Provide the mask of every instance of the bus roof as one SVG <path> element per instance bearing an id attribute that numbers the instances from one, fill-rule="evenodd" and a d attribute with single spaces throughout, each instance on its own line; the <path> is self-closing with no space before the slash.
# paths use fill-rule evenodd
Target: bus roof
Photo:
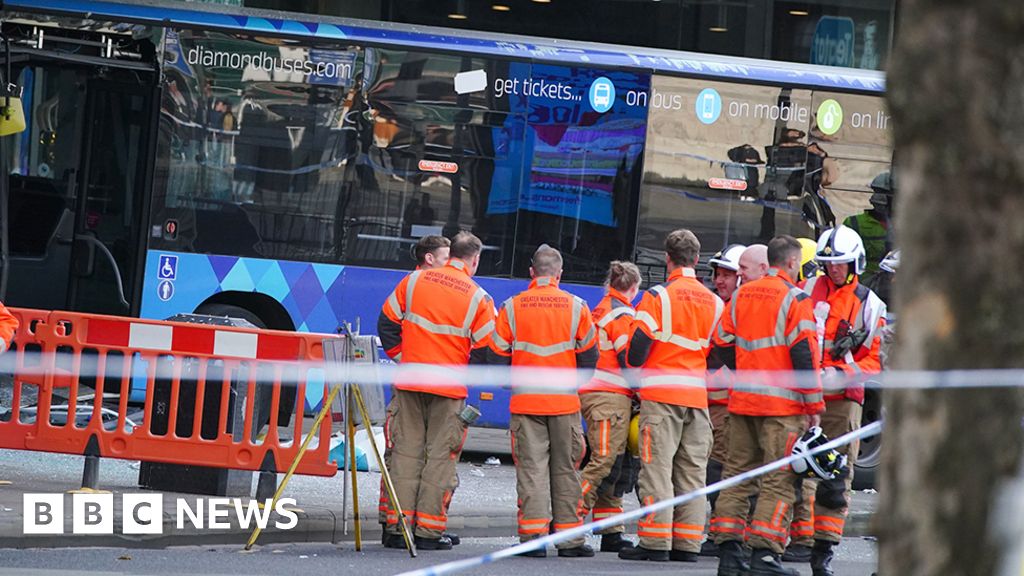
<path id="1" fill-rule="evenodd" d="M 166 0 L 137 0 L 133 4 L 91 0 L 3 0 L 3 10 L 75 16 L 96 21 L 124 21 L 148 25 L 220 30 L 253 34 L 278 34 L 299 39 L 314 39 L 365 45 L 391 45 L 447 52 L 464 52 L 507 58 L 550 62 L 574 66 L 641 69 L 655 72 L 697 76 L 715 79 L 807 86 L 818 88 L 880 93 L 885 89 L 885 75 L 878 71 L 810 65 L 668 50 L 541 38 L 495 33 L 328 17 L 246 8 L 189 4 Z"/>

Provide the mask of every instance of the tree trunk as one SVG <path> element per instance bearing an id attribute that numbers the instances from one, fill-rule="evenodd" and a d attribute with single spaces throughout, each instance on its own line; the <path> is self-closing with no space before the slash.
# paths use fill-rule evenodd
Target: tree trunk
<path id="1" fill-rule="evenodd" d="M 900 27 L 889 73 L 889 98 L 895 129 L 898 234 L 903 250 L 896 291 L 900 316 L 895 357 L 897 369 L 932 370 L 1024 367 L 1024 104 L 1024 3 L 1005 0 L 901 0 Z M 994 503 L 1004 481 L 1018 474 L 1024 444 L 1021 427 L 1024 399 L 1020 389 L 886 391 L 886 429 L 880 487 L 881 576 L 975 576 L 995 574 L 1002 553 Z"/>

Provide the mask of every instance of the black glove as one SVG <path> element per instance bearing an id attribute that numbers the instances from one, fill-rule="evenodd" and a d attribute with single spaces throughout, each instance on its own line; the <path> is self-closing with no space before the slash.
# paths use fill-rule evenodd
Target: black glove
<path id="1" fill-rule="evenodd" d="M 849 474 L 849 467 L 844 467 L 838 475 L 833 480 L 819 480 L 816 491 L 816 503 L 831 510 L 839 510 L 849 506 L 845 496 L 845 480 Z"/>
<path id="2" fill-rule="evenodd" d="M 845 319 L 840 321 L 831 351 L 831 356 L 833 361 L 839 361 L 850 351 L 859 349 L 867 339 L 868 333 L 867 329 L 853 330 L 849 322 Z"/>

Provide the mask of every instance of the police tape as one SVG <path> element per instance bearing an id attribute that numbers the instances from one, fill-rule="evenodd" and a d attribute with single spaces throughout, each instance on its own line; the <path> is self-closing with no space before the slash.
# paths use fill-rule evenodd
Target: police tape
<path id="1" fill-rule="evenodd" d="M 624 513 L 535 539 L 504 549 L 471 558 L 453 561 L 399 574 L 398 576 L 439 576 L 463 571 L 495 562 L 499 560 L 532 551 L 546 548 L 549 544 L 555 544 L 583 536 L 592 531 L 620 524 L 666 508 L 670 508 L 753 479 L 778 469 L 804 457 L 804 455 L 790 455 L 744 473 L 720 481 L 701 489 Z M 878 421 L 846 434 L 808 451 L 812 455 L 827 451 L 850 443 L 855 440 L 879 434 L 882 428 L 883 421 Z"/>
<path id="2" fill-rule="evenodd" d="M 726 374 L 711 372 L 706 373 L 668 370 L 632 369 L 622 371 L 621 387 L 636 389 L 646 385 L 645 381 L 658 382 L 663 375 L 693 379 L 681 385 L 755 392 L 766 387 L 805 390 L 823 387 L 826 394 L 849 388 L 894 389 L 1024 388 L 1024 371 L 1017 369 L 952 370 L 946 371 L 885 371 L 877 373 L 853 373 L 774 370 L 758 371 L 731 371 Z M 382 364 L 376 365 L 355 364 L 328 366 L 326 374 L 330 380 L 359 384 L 391 384 L 399 381 L 429 388 L 459 385 L 469 388 L 505 388 L 537 393 L 552 391 L 570 392 L 591 383 L 609 384 L 595 381 L 603 377 L 592 370 L 522 366 L 495 366 L 473 365 L 467 366 Z"/>
<path id="3" fill-rule="evenodd" d="M 1014 388 L 1024 386 L 1024 371 L 1011 369 L 931 371 L 887 371 L 876 373 L 829 371 L 818 373 L 807 371 L 710 371 L 706 373 L 643 369 L 624 370 L 617 374 L 583 369 L 522 366 L 401 364 L 388 362 L 331 363 L 320 361 L 268 361 L 252 359 L 233 359 L 232 378 L 263 386 L 278 383 L 290 385 L 345 382 L 350 384 L 388 386 L 397 382 L 413 384 L 421 388 L 460 386 L 471 388 L 513 389 L 518 392 L 537 393 L 570 393 L 598 379 L 625 388 L 636 389 L 667 376 L 679 377 L 684 386 L 696 386 L 711 389 L 757 392 L 767 387 L 787 389 L 802 392 L 824 387 L 824 393 L 840 393 L 847 388 L 898 389 Z M 133 356 L 126 363 L 110 362 L 101 370 L 98 360 L 83 358 L 74 372 L 83 380 L 101 376 L 108 382 L 125 378 L 144 382 L 150 377 L 160 380 L 171 380 L 174 372 L 172 363 L 163 363 L 164 358 L 184 361 L 182 380 L 190 379 L 190 370 L 197 372 L 200 362 L 209 362 L 211 366 L 221 363 L 221 359 L 191 357 L 187 354 L 166 353 L 157 355 L 155 369 L 149 366 L 152 360 Z M 27 351 L 17 355 L 10 353 L 0 355 L 0 378 L 45 376 L 50 372 L 66 376 L 64 367 L 74 365 L 72 353 Z"/>

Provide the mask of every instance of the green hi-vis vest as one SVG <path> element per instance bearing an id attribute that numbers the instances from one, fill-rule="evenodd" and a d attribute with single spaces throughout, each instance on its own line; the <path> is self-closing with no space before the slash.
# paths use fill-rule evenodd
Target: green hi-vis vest
<path id="1" fill-rule="evenodd" d="M 888 231 L 885 225 L 868 212 L 864 212 L 855 216 L 851 216 L 844 221 L 844 225 L 850 227 L 860 235 L 865 247 L 867 262 L 865 272 L 861 277 L 865 281 L 880 271 L 879 263 L 889 251 L 888 242 Z"/>

